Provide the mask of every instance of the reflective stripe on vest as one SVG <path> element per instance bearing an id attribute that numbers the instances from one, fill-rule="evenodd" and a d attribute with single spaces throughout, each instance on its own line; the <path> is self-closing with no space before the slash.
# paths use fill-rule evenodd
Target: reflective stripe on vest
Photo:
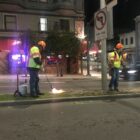
<path id="1" fill-rule="evenodd" d="M 111 57 L 109 58 L 112 62 L 113 60 L 113 66 L 116 68 L 120 68 L 121 67 L 122 55 L 119 56 L 117 52 L 111 52 L 109 56 Z"/>
<path id="2" fill-rule="evenodd" d="M 38 58 L 37 57 L 41 58 L 40 51 L 39 53 L 39 48 L 35 46 L 33 46 L 32 48 L 31 46 L 29 60 L 28 67 L 32 68 L 36 68 L 40 69 L 41 66 L 35 63 L 34 58 Z"/>

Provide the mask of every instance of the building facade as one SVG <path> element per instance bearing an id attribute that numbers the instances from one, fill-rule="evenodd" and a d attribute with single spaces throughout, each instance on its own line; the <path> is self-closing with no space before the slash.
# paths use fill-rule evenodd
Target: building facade
<path id="1" fill-rule="evenodd" d="M 121 34 L 120 35 L 120 42 L 123 44 L 125 49 L 134 49 L 136 46 L 135 31 L 130 32 Z"/>
<path id="2" fill-rule="evenodd" d="M 127 51 L 128 64 L 133 63 L 134 63 L 135 60 L 134 55 L 135 57 L 136 47 L 136 38 L 135 31 L 130 31 L 132 32 L 124 33 L 119 35 L 120 41 L 124 46 L 124 49 L 126 53 Z"/>
<path id="3" fill-rule="evenodd" d="M 23 60 L 24 58 L 24 54 L 26 54 L 25 48 L 30 44 L 26 43 L 25 43 L 28 38 L 29 32 L 33 32 L 31 33 L 34 34 L 34 37 L 42 39 L 47 37 L 47 33 L 50 31 L 70 31 L 83 34 L 84 28 L 84 0 L 30 0 L 0 0 L 0 51 L 1 55 L 0 64 L 1 68 L 0 69 L 0 73 L 7 73 L 8 69 L 12 66 L 6 66 L 9 64 L 7 55 L 12 52 L 16 53 L 19 52 L 21 53 L 19 54 L 23 54 Z M 13 57 L 10 57 L 14 59 L 14 60 L 19 59 L 17 55 Z M 19 41 L 23 39 L 24 37 L 24 44 Z"/>

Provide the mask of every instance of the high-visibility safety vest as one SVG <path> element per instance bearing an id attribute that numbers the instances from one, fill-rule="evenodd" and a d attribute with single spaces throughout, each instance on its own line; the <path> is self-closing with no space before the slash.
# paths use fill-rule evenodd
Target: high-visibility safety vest
<path id="1" fill-rule="evenodd" d="M 41 55 L 38 47 L 37 46 L 33 46 L 32 48 L 31 46 L 29 57 L 28 67 L 31 68 L 35 68 L 40 69 L 41 66 L 36 63 L 35 64 L 34 58 L 35 58 L 39 57 L 41 60 Z"/>
<path id="2" fill-rule="evenodd" d="M 112 63 L 112 66 L 115 68 L 120 68 L 121 67 L 122 55 L 118 56 L 120 55 L 115 51 L 114 52 L 110 52 L 108 55 L 108 59 L 109 63 Z"/>

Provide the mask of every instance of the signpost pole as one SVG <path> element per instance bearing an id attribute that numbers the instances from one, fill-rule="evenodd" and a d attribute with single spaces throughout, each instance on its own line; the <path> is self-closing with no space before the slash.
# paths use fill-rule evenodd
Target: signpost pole
<path id="1" fill-rule="evenodd" d="M 106 49 L 106 39 L 102 39 L 101 42 L 101 47 L 102 51 L 101 56 L 101 64 L 102 70 L 101 68 L 102 78 L 102 87 L 103 93 L 106 93 L 108 85 L 107 87 L 107 64 Z M 100 0 L 100 9 L 106 8 L 105 7 L 106 3 L 105 5 L 105 0 Z"/>
<path id="2" fill-rule="evenodd" d="M 108 87 L 107 82 L 107 38 L 112 38 L 113 36 L 113 34 L 112 11 L 111 11 L 113 6 L 117 4 L 117 0 L 100 0 L 100 10 L 96 12 L 94 18 L 95 16 L 95 41 L 100 41 L 102 53 L 101 51 L 101 66 L 102 70 L 101 68 L 102 80 L 102 87 L 103 93 L 106 93 Z M 112 28 L 111 30 L 108 30 L 112 33 L 108 34 L 107 31 L 108 31 L 107 29 L 108 22 L 110 22 L 112 23 L 110 24 L 109 24 Z M 110 13 L 109 17 L 110 16 L 111 17 L 108 19 L 108 18 L 107 8 Z M 109 21 L 107 21 L 107 19 L 109 20 Z"/>
<path id="3" fill-rule="evenodd" d="M 102 39 L 101 42 L 101 46 L 102 50 L 101 57 L 102 60 L 100 61 L 102 62 L 101 64 L 102 70 L 101 68 L 102 76 L 102 89 L 105 94 L 107 90 L 108 85 L 107 87 L 107 63 L 106 50 L 106 39 Z"/>

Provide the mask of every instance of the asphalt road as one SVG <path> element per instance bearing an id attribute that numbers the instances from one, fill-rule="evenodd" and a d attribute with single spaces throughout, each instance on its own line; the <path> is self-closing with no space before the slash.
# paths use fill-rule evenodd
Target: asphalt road
<path id="1" fill-rule="evenodd" d="M 139 134 L 140 128 L 140 98 L 136 98 L 134 99 L 132 98 L 130 99 L 113 100 L 95 101 L 74 102 L 56 103 L 44 104 L 40 105 L 22 106 L 4 107 L 0 107 L 0 140 L 139 140 L 140 138 L 140 132 Z"/>

